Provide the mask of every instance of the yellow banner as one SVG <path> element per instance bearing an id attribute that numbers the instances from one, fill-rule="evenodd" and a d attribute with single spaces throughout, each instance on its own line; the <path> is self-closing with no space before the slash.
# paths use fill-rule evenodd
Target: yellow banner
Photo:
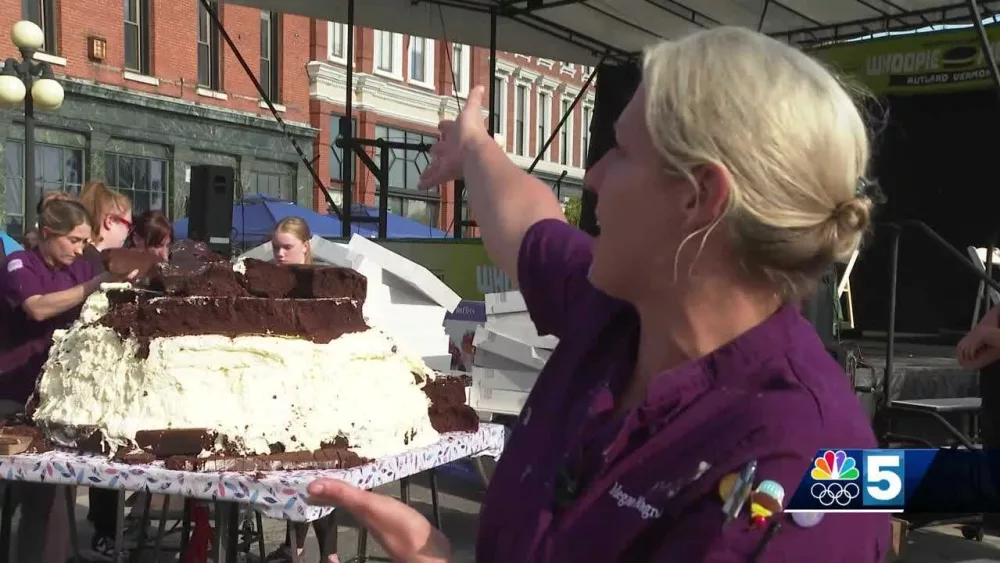
<path id="1" fill-rule="evenodd" d="M 850 76 L 877 94 L 903 94 L 934 93 L 990 87 L 992 83 L 987 60 L 983 55 L 976 30 L 970 28 L 955 30 L 923 33 L 846 43 L 815 49 L 811 54 L 835 67 L 843 74 Z M 1000 25 L 991 25 L 986 28 L 995 57 L 1000 57 Z"/>

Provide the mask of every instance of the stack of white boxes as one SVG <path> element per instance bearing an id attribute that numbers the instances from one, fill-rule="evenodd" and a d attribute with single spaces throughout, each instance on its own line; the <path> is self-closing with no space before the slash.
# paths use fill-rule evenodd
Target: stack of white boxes
<path id="1" fill-rule="evenodd" d="M 540 372 L 546 363 L 558 341 L 554 336 L 540 336 L 529 315 L 522 295 L 516 291 L 503 293 L 485 295 L 487 320 L 485 326 L 477 329 L 474 341 L 476 351 L 472 370 L 473 385 L 470 395 L 470 405 L 481 413 L 512 415 L 519 414 Z"/>
<path id="2" fill-rule="evenodd" d="M 449 336 L 445 333 L 443 321 L 446 313 L 454 311 L 461 299 L 457 294 L 427 269 L 361 236 L 354 235 L 347 244 L 318 240 L 311 245 L 315 256 L 325 262 L 354 269 L 367 277 L 367 295 L 363 312 L 371 325 L 387 332 L 409 353 L 421 356 L 429 367 L 438 371 L 450 371 Z"/>

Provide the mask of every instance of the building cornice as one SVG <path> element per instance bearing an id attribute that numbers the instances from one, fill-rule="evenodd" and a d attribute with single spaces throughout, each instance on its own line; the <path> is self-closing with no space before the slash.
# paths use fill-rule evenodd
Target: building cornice
<path id="1" fill-rule="evenodd" d="M 204 104 L 199 104 L 162 95 L 130 91 L 119 87 L 108 86 L 68 77 L 63 77 L 59 79 L 67 93 L 117 104 L 128 104 L 188 117 L 213 120 L 225 123 L 263 129 L 281 131 L 280 127 L 274 119 L 260 116 L 246 112 Z M 319 131 L 307 124 L 284 120 L 288 133 L 301 137 L 315 138 Z"/>

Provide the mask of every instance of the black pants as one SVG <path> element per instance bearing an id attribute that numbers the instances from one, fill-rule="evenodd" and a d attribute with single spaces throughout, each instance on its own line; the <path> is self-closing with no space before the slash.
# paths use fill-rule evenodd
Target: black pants
<path id="1" fill-rule="evenodd" d="M 89 499 L 90 505 L 88 517 L 94 528 L 96 537 L 114 538 L 116 524 L 119 512 L 118 499 L 119 493 L 115 490 L 99 488 L 90 488 L 89 493 Z"/>

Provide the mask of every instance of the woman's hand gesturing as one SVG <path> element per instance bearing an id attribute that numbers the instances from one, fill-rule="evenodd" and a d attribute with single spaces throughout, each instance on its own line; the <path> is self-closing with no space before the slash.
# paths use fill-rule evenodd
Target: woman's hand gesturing
<path id="1" fill-rule="evenodd" d="M 440 138 L 431 149 L 431 162 L 421 175 L 418 187 L 424 189 L 442 184 L 462 177 L 463 156 L 468 147 L 489 138 L 482 115 L 482 102 L 485 90 L 482 86 L 477 86 L 469 93 L 465 106 L 455 121 L 446 120 L 439 123 Z"/>
<path id="2" fill-rule="evenodd" d="M 349 511 L 364 527 L 368 529 L 394 562 L 401 563 L 447 563 L 451 557 L 449 541 L 416 510 L 399 501 L 382 495 L 357 488 L 343 481 L 332 479 L 317 479 L 308 485 L 309 503 L 317 505 L 331 506 Z"/>

